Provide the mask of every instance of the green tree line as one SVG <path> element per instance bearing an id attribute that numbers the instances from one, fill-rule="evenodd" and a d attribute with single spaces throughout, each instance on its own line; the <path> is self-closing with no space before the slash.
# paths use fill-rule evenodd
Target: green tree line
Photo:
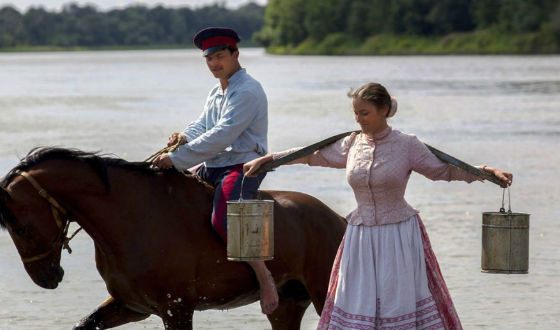
<path id="1" fill-rule="evenodd" d="M 300 53 L 353 53 L 383 51 L 383 47 L 399 49 L 406 53 L 407 48 L 412 52 L 432 49 L 437 53 L 437 47 L 452 48 L 454 42 L 463 42 L 462 46 L 473 52 L 496 49 L 514 52 L 558 52 L 560 48 L 560 0 L 269 0 L 266 10 L 264 28 L 257 34 L 257 39 L 272 51 Z"/>
<path id="2" fill-rule="evenodd" d="M 22 13 L 10 6 L 0 7 L 0 48 L 29 47 L 41 46 L 68 47 L 155 46 L 192 45 L 192 36 L 201 29 L 210 26 L 226 26 L 234 28 L 244 41 L 250 41 L 253 34 L 263 27 L 264 7 L 254 3 L 250 3 L 236 9 L 228 9 L 222 4 L 215 4 L 193 9 L 187 7 L 179 8 L 169 8 L 158 6 L 151 8 L 140 5 L 131 6 L 126 8 L 102 11 L 91 5 L 81 6 L 73 3 L 64 6 L 61 11 L 48 11 L 41 7 L 33 7 Z"/>

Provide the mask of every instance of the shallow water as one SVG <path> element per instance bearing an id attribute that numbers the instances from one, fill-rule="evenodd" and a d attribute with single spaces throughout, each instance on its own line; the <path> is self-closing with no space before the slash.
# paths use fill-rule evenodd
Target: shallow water
<path id="1" fill-rule="evenodd" d="M 241 52 L 241 62 L 255 78 L 261 81 L 269 97 L 270 124 L 269 135 L 271 150 L 277 150 L 307 144 L 340 132 L 356 128 L 346 94 L 348 89 L 369 81 L 381 81 L 399 100 L 399 111 L 391 123 L 394 128 L 415 134 L 428 143 L 473 164 L 485 163 L 511 170 L 515 175 L 512 206 L 514 211 L 531 213 L 530 252 L 530 275 L 510 275 L 485 274 L 480 272 L 481 212 L 498 210 L 502 191 L 491 183 L 434 183 L 419 175 L 413 175 L 407 191 L 407 201 L 420 210 L 431 237 L 432 243 L 465 329 L 560 329 L 560 263 L 559 182 L 556 169 L 560 163 L 560 56 L 338 57 L 269 56 L 259 49 L 248 49 Z M 129 160 L 141 160 L 163 145 L 169 132 L 180 129 L 199 114 L 208 91 L 214 83 L 197 51 L 154 51 L 0 54 L 0 174 L 4 174 L 33 147 L 41 145 L 61 145 L 112 153 Z M 8 233 L 0 231 L 0 329 L 67 329 L 95 308 L 107 295 L 104 285 L 95 268 L 92 240 L 82 233 L 73 242 L 73 255 L 64 254 L 62 262 L 66 275 L 59 288 L 51 292 L 35 286 L 26 274 Z M 298 190 L 314 195 L 343 215 L 356 206 L 351 191 L 346 184 L 343 171 L 292 166 L 283 168 L 267 176 L 262 188 Z M 195 329 L 270 329 L 257 303 L 229 311 L 208 311 L 195 314 Z M 145 321 L 121 327 L 125 329 L 163 329 L 160 318 L 152 317 Z M 309 307 L 302 329 L 314 329 L 319 318 Z"/>

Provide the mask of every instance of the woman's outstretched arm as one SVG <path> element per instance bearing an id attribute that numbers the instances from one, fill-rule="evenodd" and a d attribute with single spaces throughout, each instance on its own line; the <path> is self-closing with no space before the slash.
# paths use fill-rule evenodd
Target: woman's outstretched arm
<path id="1" fill-rule="evenodd" d="M 284 165 L 299 164 L 306 164 L 312 166 L 316 166 L 336 168 L 345 168 L 349 150 L 353 142 L 356 134 L 354 133 L 318 150 L 311 154 L 301 157 Z M 282 157 L 299 150 L 301 147 L 299 148 L 294 148 L 266 155 L 246 163 L 244 166 L 244 172 L 246 176 L 251 176 L 263 165 L 271 161 Z"/>

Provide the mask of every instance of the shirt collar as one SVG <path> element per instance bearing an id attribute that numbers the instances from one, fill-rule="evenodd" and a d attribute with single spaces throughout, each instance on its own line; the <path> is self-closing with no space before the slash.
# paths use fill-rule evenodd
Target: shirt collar
<path id="1" fill-rule="evenodd" d="M 231 84 L 235 84 L 241 80 L 242 78 L 246 73 L 246 69 L 242 68 L 241 68 L 232 75 L 228 80 L 228 86 L 224 91 L 218 81 L 217 86 L 217 94 L 220 95 L 225 95 L 227 91 L 233 85 Z"/>
<path id="2" fill-rule="evenodd" d="M 391 132 L 393 127 L 389 126 L 384 129 L 383 130 L 372 135 L 366 134 L 364 134 L 367 140 L 372 142 L 376 142 L 381 140 L 388 136 Z"/>
<path id="3" fill-rule="evenodd" d="M 228 86 L 232 84 L 234 84 L 242 79 L 242 77 L 246 74 L 246 70 L 243 68 L 241 68 L 233 74 L 228 80 Z"/>

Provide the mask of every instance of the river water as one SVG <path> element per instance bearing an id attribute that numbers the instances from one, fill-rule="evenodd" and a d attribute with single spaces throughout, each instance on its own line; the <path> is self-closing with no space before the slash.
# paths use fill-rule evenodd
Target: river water
<path id="1" fill-rule="evenodd" d="M 470 163 L 496 166 L 513 171 L 512 206 L 514 211 L 531 213 L 530 250 L 530 273 L 526 275 L 485 274 L 480 272 L 481 212 L 498 210 L 501 202 L 501 189 L 490 183 L 458 183 L 434 182 L 413 173 L 406 196 L 409 203 L 419 209 L 431 236 L 432 243 L 465 329 L 560 329 L 560 221 L 560 180 L 558 176 L 560 137 L 560 56 L 496 56 L 325 57 L 275 56 L 265 54 L 262 49 L 242 49 L 240 60 L 249 73 L 260 81 L 268 94 L 270 115 L 269 144 L 273 151 L 310 143 L 356 127 L 346 93 L 351 88 L 370 81 L 382 82 L 399 101 L 399 111 L 390 123 L 396 129 L 418 135 L 422 140 Z M 207 70 L 199 52 L 192 50 L 0 54 L 0 175 L 5 175 L 33 146 L 58 145 L 107 152 L 129 160 L 142 160 L 166 143 L 168 132 L 179 130 L 200 113 L 207 93 L 215 82 Z M 103 282 L 95 269 L 92 240 L 84 233 L 73 241 L 74 254 L 64 254 L 62 264 L 67 274 L 58 289 L 49 292 L 34 285 L 26 273 L 8 234 L 0 231 L 0 329 L 67 329 L 95 308 L 107 295 Z M 311 168 L 298 165 L 282 168 L 267 177 L 262 188 L 304 191 L 317 197 L 341 214 L 350 212 L 356 203 L 341 170 Z M 270 329 L 257 303 L 228 311 L 208 311 L 195 314 L 195 329 Z M 152 317 L 142 322 L 126 326 L 121 329 L 163 329 L 160 318 Z M 309 307 L 301 329 L 314 329 L 319 316 Z"/>

